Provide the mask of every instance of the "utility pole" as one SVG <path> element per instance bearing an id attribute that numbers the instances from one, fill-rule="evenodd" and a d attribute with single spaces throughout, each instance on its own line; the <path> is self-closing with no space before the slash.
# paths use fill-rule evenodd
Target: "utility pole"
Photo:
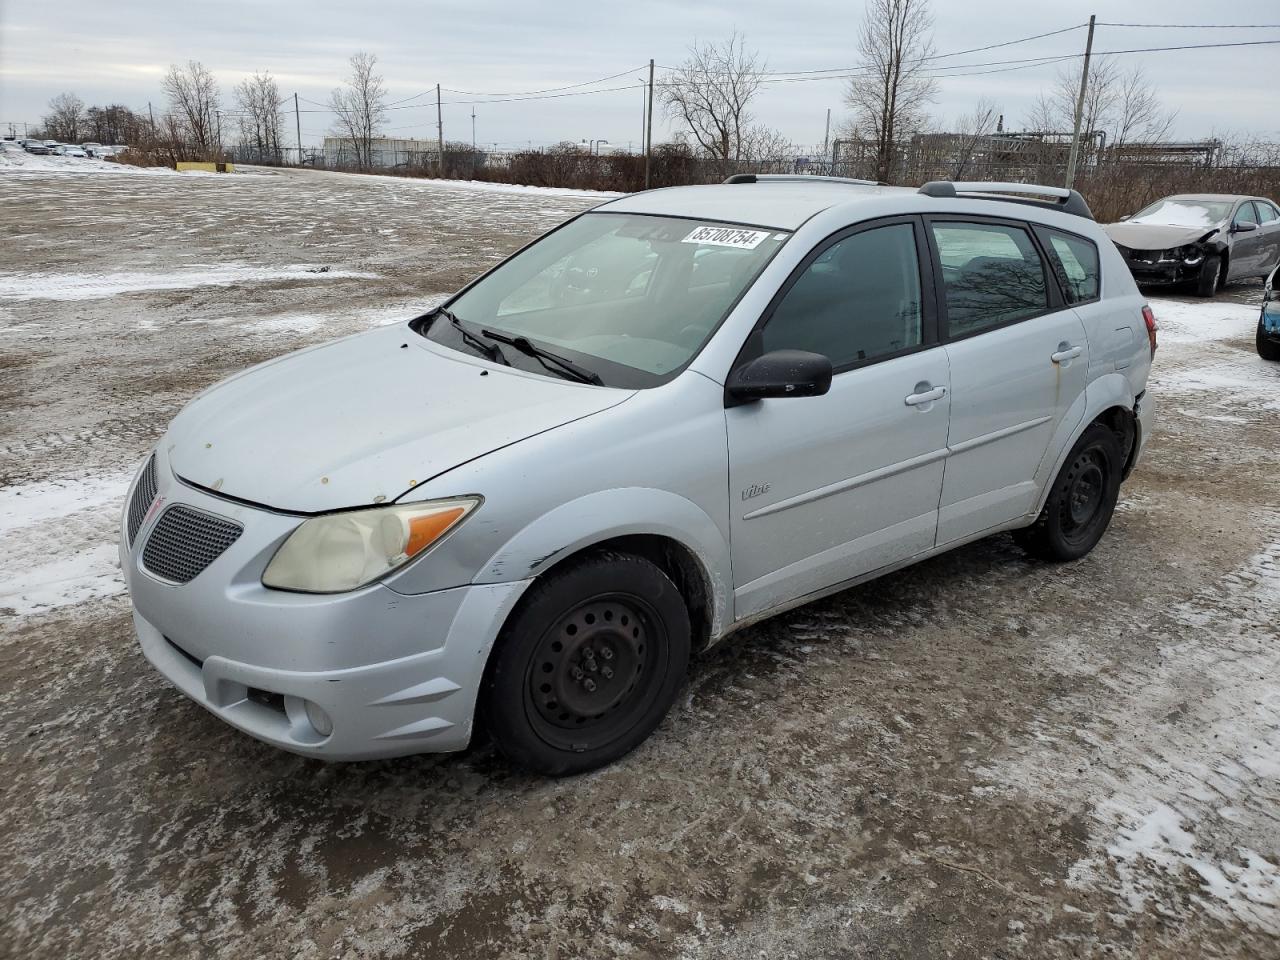
<path id="1" fill-rule="evenodd" d="M 438 143 L 438 174 L 440 178 L 444 178 L 444 145 L 442 129 L 441 96 L 441 89 L 440 84 L 437 84 L 437 121 Z"/>
<path id="2" fill-rule="evenodd" d="M 826 114 L 826 125 L 824 137 L 824 144 L 823 157 L 825 162 L 828 153 L 830 140 L 830 129 L 831 109 L 828 107 Z"/>
<path id="3" fill-rule="evenodd" d="M 472 146 L 474 154 L 476 148 L 476 126 L 475 128 L 476 115 L 474 105 L 471 112 L 473 140 Z"/>
<path id="4" fill-rule="evenodd" d="M 301 166 L 303 159 L 300 126 L 300 114 L 298 102 L 298 96 L 296 91 L 294 95 L 295 107 L 295 120 L 298 154 L 298 165 Z"/>
<path id="5" fill-rule="evenodd" d="M 1073 135 L 1064 186 L 1069 189 L 1073 186 L 1079 155 L 1081 129 L 1088 78 L 1096 15 L 1090 15 L 1087 39 L 1083 62 L 1082 73 L 1075 114 Z"/>
<path id="6" fill-rule="evenodd" d="M 651 180 L 652 125 L 653 103 L 654 69 L 654 61 L 651 57 L 649 65 L 648 97 L 646 123 L 645 150 L 644 181 L 645 189 L 649 189 Z"/>
<path id="7" fill-rule="evenodd" d="M 151 134 L 153 140 L 156 138 L 156 131 L 153 108 L 150 100 L 148 103 L 148 109 L 150 118 Z"/>

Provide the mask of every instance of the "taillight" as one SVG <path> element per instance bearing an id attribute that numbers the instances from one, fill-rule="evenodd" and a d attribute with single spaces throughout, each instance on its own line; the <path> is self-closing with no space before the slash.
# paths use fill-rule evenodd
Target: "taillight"
<path id="1" fill-rule="evenodd" d="M 1154 314 L 1149 305 L 1144 305 L 1142 309 L 1143 318 L 1146 325 L 1151 354 L 1153 359 L 1157 348 L 1157 338 L 1158 324 Z"/>

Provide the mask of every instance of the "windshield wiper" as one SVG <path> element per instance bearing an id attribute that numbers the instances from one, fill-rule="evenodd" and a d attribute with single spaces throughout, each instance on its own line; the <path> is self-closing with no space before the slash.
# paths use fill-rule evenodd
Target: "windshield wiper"
<path id="1" fill-rule="evenodd" d="M 604 382 L 596 373 L 581 366 L 570 360 L 536 345 L 525 336 L 512 336 L 482 328 L 481 335 L 489 339 L 512 346 L 524 353 L 537 359 L 548 369 L 578 381 L 603 387 Z"/>
<path id="2" fill-rule="evenodd" d="M 483 340 L 469 329 L 451 311 L 441 306 L 436 310 L 437 315 L 446 318 L 450 323 L 461 335 L 464 341 L 471 345 L 487 358 L 494 362 L 509 366 L 510 362 L 503 353 L 497 344 Z"/>

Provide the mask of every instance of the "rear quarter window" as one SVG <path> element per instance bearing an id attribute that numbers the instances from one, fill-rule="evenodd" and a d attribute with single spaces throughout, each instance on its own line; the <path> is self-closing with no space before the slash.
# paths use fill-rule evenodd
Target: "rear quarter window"
<path id="1" fill-rule="evenodd" d="M 1060 283 L 1066 301 L 1071 304 L 1087 303 L 1100 297 L 1100 270 L 1098 249 L 1094 243 L 1084 238 L 1046 228 L 1040 228 L 1041 238 L 1049 252 L 1052 265 Z"/>

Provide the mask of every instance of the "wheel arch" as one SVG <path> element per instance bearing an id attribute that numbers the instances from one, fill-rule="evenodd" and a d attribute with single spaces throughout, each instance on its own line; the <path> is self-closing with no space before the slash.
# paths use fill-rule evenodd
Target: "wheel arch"
<path id="1" fill-rule="evenodd" d="M 1053 458 L 1046 457 L 1038 477 L 1040 488 L 1031 517 L 1036 517 L 1042 511 L 1055 479 L 1061 470 L 1070 452 L 1084 432 L 1096 422 L 1104 423 L 1118 434 L 1125 459 L 1122 478 L 1127 478 L 1137 452 L 1140 426 L 1134 413 L 1135 398 L 1131 384 L 1125 376 L 1113 373 L 1102 376 L 1090 383 L 1071 410 L 1080 409 L 1078 420 L 1069 415 L 1066 421 L 1075 423 L 1074 430 L 1059 432 Z"/>
<path id="2" fill-rule="evenodd" d="M 645 488 L 621 488 L 595 493 L 555 508 L 518 532 L 484 564 L 475 582 L 500 582 L 545 576 L 548 572 L 589 554 L 610 550 L 639 556 L 654 563 L 674 580 L 686 602 L 695 630 L 695 647 L 721 635 L 730 619 L 729 546 L 715 521 L 692 501 L 667 491 Z"/>

